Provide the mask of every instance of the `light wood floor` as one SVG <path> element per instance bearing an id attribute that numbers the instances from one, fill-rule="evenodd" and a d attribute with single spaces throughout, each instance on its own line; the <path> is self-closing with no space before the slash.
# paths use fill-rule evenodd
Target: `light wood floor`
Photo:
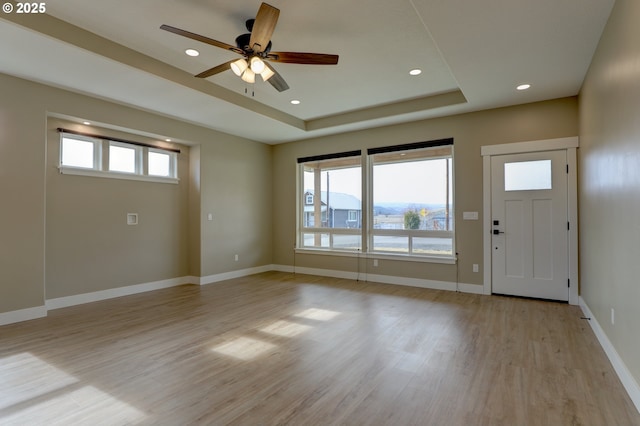
<path id="1" fill-rule="evenodd" d="M 185 286 L 52 311 L 47 318 L 0 327 L 0 424 L 87 424 L 105 424 L 372 425 L 640 425 L 640 418 L 578 308 L 564 304 L 493 296 L 483 296 L 273 272 L 201 287 Z"/>

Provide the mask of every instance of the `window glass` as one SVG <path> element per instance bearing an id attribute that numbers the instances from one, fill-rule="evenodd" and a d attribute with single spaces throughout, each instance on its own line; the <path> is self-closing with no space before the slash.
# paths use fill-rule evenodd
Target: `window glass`
<path id="1" fill-rule="evenodd" d="M 387 236 L 373 235 L 373 251 L 380 251 L 396 253 L 408 253 L 408 244 L 409 240 L 408 236 L 404 236 L 400 235 L 396 236 Z"/>
<path id="2" fill-rule="evenodd" d="M 155 176 L 167 176 L 167 177 L 171 175 L 171 158 L 170 154 L 166 153 L 162 153 L 153 151 L 149 151 L 148 158 L 148 174 Z"/>
<path id="3" fill-rule="evenodd" d="M 450 169 L 451 159 L 439 158 L 387 164 L 376 164 L 373 168 L 373 227 L 377 229 L 411 229 L 434 230 L 448 230 L 453 228 L 453 221 L 451 200 Z"/>
<path id="4" fill-rule="evenodd" d="M 109 149 L 109 170 L 119 172 L 132 173 L 136 173 L 136 149 L 132 147 L 127 147 L 120 145 L 110 144 Z"/>
<path id="5" fill-rule="evenodd" d="M 413 253 L 425 255 L 446 255 L 452 253 L 453 245 L 453 239 L 447 237 L 443 238 L 435 237 L 414 237 L 412 240 L 412 249 Z"/>
<path id="6" fill-rule="evenodd" d="M 94 142 L 73 138 L 63 137 L 62 138 L 62 165 L 65 166 L 87 168 L 91 169 L 95 167 L 94 162 L 95 149 L 96 149 Z"/>
<path id="7" fill-rule="evenodd" d="M 302 243 L 303 247 L 311 247 L 330 248 L 330 235 L 326 233 L 303 233 Z"/>
<path id="8" fill-rule="evenodd" d="M 362 224 L 360 215 L 362 207 L 361 192 L 361 174 L 360 157 L 353 159 L 345 159 L 308 163 L 304 165 L 303 186 L 305 204 L 303 210 L 303 227 L 340 228 L 361 228 Z M 319 186 L 320 196 L 315 193 Z"/>
<path id="9" fill-rule="evenodd" d="M 505 191 L 538 190 L 543 190 L 552 189 L 551 160 L 539 160 L 535 161 L 504 163 L 504 171 Z"/>

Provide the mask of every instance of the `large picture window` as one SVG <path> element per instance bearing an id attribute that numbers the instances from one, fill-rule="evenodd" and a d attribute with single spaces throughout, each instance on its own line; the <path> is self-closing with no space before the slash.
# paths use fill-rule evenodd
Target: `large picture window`
<path id="1" fill-rule="evenodd" d="M 439 146 L 430 148 L 390 151 L 370 154 L 372 187 L 371 194 L 370 251 L 423 256 L 453 256 L 454 231 L 452 169 L 452 146 Z"/>
<path id="2" fill-rule="evenodd" d="M 369 149 L 366 154 L 358 153 L 339 154 L 299 159 L 300 175 L 298 189 L 299 218 L 298 247 L 304 250 L 315 249 L 329 251 L 360 251 L 378 256 L 400 256 L 426 259 L 431 258 L 454 259 L 455 250 L 453 196 L 453 140 L 447 139 L 437 141 Z"/>

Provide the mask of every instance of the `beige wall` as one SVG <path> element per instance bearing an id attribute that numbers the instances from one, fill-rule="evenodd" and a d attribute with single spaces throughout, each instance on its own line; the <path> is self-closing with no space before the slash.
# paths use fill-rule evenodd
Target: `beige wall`
<path id="1" fill-rule="evenodd" d="M 43 305 L 44 293 L 44 228 L 45 190 L 44 186 L 45 142 L 45 111 L 39 104 L 37 95 L 30 91 L 21 92 L 22 85 L 15 84 L 17 80 L 0 76 L 0 149 L 0 312 L 4 312 Z"/>
<path id="2" fill-rule="evenodd" d="M 274 251 L 273 260 L 276 264 L 354 272 L 358 272 L 358 264 L 351 258 L 302 254 L 294 255 L 296 206 L 296 158 L 306 156 L 454 137 L 455 197 L 459 283 L 482 285 L 482 159 L 480 155 L 480 146 L 487 145 L 573 136 L 578 135 L 578 122 L 577 99 L 573 97 L 556 100 L 466 114 L 368 130 L 279 145 L 274 146 L 273 186 L 274 190 Z M 371 263 L 359 265 L 361 273 L 365 267 L 369 273 L 403 277 L 456 282 L 456 265 L 394 261 L 384 259 L 375 269 Z M 462 211 L 477 211 L 480 217 L 479 221 L 462 221 Z M 472 272 L 472 264 L 480 264 L 480 272 Z"/>
<path id="3" fill-rule="evenodd" d="M 47 127 L 46 200 L 46 221 L 45 280 L 46 298 L 50 299 L 188 275 L 189 237 L 188 227 L 189 147 L 179 146 L 178 162 L 179 184 L 174 184 L 60 174 L 58 169 L 60 154 L 60 136 L 57 127 L 147 143 L 158 142 L 138 136 L 112 130 L 84 126 L 50 118 Z M 135 226 L 126 225 L 126 213 L 138 213 L 139 224 Z"/>
<path id="4" fill-rule="evenodd" d="M 271 264 L 271 155 L 269 146 L 146 112 L 0 74 L 0 255 L 0 313 L 42 306 L 49 299 L 192 275 L 203 276 Z M 167 137 L 192 145 L 180 155 L 180 184 L 172 185 L 57 174 L 57 135 L 54 121 L 47 118 L 52 115 L 85 119 L 128 134 Z M 127 227 L 124 220 L 127 212 L 139 212 L 140 224 L 136 227 Z M 214 221 L 206 221 L 206 214 L 213 211 Z M 234 254 L 239 254 L 240 262 L 233 261 Z"/>
<path id="5" fill-rule="evenodd" d="M 236 141 L 201 145 L 201 240 L 202 262 L 200 275 L 204 277 L 229 271 L 271 264 L 272 254 L 271 222 L 272 206 L 271 169 L 271 146 L 257 143 L 247 145 L 238 137 Z M 213 220 L 209 221 L 207 216 L 211 212 Z M 234 260 L 237 253 L 239 261 Z"/>
<path id="6" fill-rule="evenodd" d="M 640 168 L 640 42 L 640 3 L 636 0 L 617 0 L 594 57 L 580 94 L 580 168 L 579 183 L 581 295 L 636 380 L 640 384 L 640 308 Z M 611 309 L 615 309 L 615 326 L 611 322 Z"/>

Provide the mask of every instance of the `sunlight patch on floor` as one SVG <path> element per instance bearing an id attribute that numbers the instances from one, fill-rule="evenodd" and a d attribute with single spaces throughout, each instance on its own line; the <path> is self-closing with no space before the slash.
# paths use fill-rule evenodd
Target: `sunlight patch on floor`
<path id="1" fill-rule="evenodd" d="M 29 353 L 22 353 L 0 359 L 0 424 L 7 424 L 98 424 L 107 420 L 113 424 L 134 424 L 146 418 L 144 413 L 124 402 L 92 386 L 84 386 L 77 377 L 72 376 Z"/>
<path id="2" fill-rule="evenodd" d="M 246 337 L 239 337 L 231 341 L 217 346 L 211 349 L 215 352 L 242 360 L 251 360 L 275 348 L 276 345 L 259 340 Z"/>
<path id="3" fill-rule="evenodd" d="M 315 320 L 323 321 L 327 321 L 331 320 L 341 314 L 335 311 L 321 309 L 315 308 L 310 308 L 303 311 L 294 315 L 294 316 L 304 318 Z"/>
<path id="4" fill-rule="evenodd" d="M 75 378 L 41 360 L 29 353 L 21 353 L 0 359 L 0 418 L 3 409 L 38 397 L 78 382 Z"/>
<path id="5" fill-rule="evenodd" d="M 307 331 L 312 328 L 311 326 L 300 324 L 282 320 L 279 320 L 259 330 L 260 331 L 284 337 L 294 337 L 299 335 Z"/>

